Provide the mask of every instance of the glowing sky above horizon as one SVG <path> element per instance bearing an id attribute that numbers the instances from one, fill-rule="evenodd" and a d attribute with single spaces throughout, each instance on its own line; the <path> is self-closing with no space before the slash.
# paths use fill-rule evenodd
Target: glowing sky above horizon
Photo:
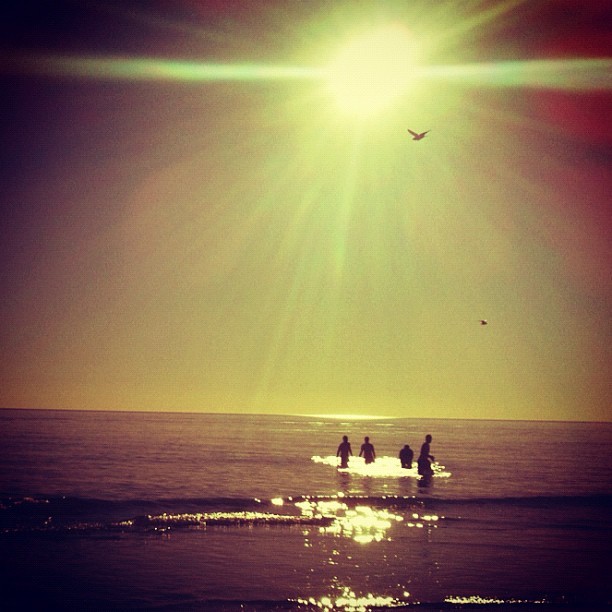
<path id="1" fill-rule="evenodd" d="M 0 407 L 372 415 L 418 417 L 610 420 L 611 215 L 610 206 L 612 128 L 609 121 L 612 63 L 607 2 L 513 0 L 469 3 L 377 2 L 161 2 L 106 1 L 45 3 L 34 1 L 10 3 L 1 31 L 0 77 L 4 91 L 2 137 L 1 312 Z M 406 129 L 431 132 L 416 143 Z"/>

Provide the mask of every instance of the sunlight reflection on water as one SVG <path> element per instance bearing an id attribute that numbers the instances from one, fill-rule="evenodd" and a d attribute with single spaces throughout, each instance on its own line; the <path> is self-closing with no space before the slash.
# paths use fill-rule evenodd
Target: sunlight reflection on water
<path id="1" fill-rule="evenodd" d="M 404 591 L 401 599 L 397 597 L 372 594 L 358 595 L 348 587 L 339 587 L 339 592 L 335 594 L 325 595 L 318 598 L 298 599 L 297 603 L 325 610 L 341 610 L 345 612 L 366 612 L 373 609 L 388 609 L 419 605 L 420 602 L 412 600 L 410 592 Z M 444 598 L 444 604 L 463 606 L 489 606 L 493 605 L 501 607 L 508 605 L 534 605 L 551 603 L 545 599 L 526 600 L 522 599 L 507 599 L 474 595 L 472 596 L 449 596 Z"/>
<path id="2" fill-rule="evenodd" d="M 526 604 L 530 605 L 541 604 L 546 604 L 550 602 L 545 599 L 530 600 L 516 599 L 504 599 L 489 597 L 483 597 L 476 595 L 471 596 L 449 596 L 444 599 L 445 603 L 462 606 L 503 605 L 522 605 Z"/>
<path id="3" fill-rule="evenodd" d="M 321 464 L 337 468 L 339 472 L 379 478 L 384 477 L 408 477 L 418 479 L 417 465 L 414 461 L 411 469 L 402 468 L 399 458 L 387 456 L 377 457 L 374 463 L 366 464 L 362 457 L 351 457 L 349 460 L 348 468 L 339 468 L 339 459 L 333 455 L 327 456 L 314 456 L 310 459 L 315 463 Z M 445 466 L 435 462 L 431 464 L 435 478 L 450 478 L 452 474 L 446 470 Z"/>
<path id="4" fill-rule="evenodd" d="M 401 522 L 403 518 L 386 510 L 377 510 L 367 506 L 357 506 L 352 510 L 344 503 L 337 501 L 310 501 L 306 500 L 295 504 L 305 516 L 320 516 L 333 518 L 331 525 L 321 527 L 320 532 L 351 538 L 360 543 L 369 543 L 373 541 L 380 541 L 384 539 L 386 533 L 394 522 Z"/>
<path id="5" fill-rule="evenodd" d="M 335 595 L 322 596 L 318 599 L 311 597 L 307 599 L 298 599 L 298 603 L 315 607 L 325 610 L 340 610 L 348 612 L 364 612 L 373 608 L 382 608 L 386 609 L 404 606 L 409 602 L 400 600 L 390 596 L 375 595 L 371 593 L 364 595 L 358 595 L 348 587 L 340 587 L 340 592 Z M 410 593 L 403 593 L 407 598 Z"/>
<path id="6" fill-rule="evenodd" d="M 323 525 L 318 528 L 320 533 L 349 538 L 361 544 L 367 544 L 390 539 L 387 533 L 395 524 L 404 522 L 404 517 L 385 508 L 381 509 L 375 508 L 369 505 L 361 504 L 352 508 L 342 500 L 343 496 L 340 492 L 335 499 L 322 500 L 314 498 L 295 502 L 295 506 L 300 509 L 303 518 L 308 519 L 326 518 L 331 520 L 330 525 Z M 439 515 L 429 514 L 421 515 L 417 512 L 413 512 L 405 525 L 410 528 L 437 527 L 437 523 L 440 519 Z M 277 505 L 281 502 L 277 499 L 272 501 Z"/>

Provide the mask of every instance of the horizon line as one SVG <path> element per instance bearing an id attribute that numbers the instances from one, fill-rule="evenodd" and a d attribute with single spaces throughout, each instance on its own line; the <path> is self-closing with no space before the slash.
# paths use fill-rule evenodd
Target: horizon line
<path id="1" fill-rule="evenodd" d="M 612 420 L 564 419 L 538 418 L 479 417 L 433 416 L 397 416 L 348 413 L 347 414 L 337 413 L 324 414 L 318 413 L 283 413 L 220 411 L 202 411 L 190 409 L 170 410 L 137 409 L 117 408 L 96 408 L 12 407 L 1 406 L 0 411 L 32 411 L 65 412 L 135 413 L 148 414 L 187 414 L 217 416 L 251 416 L 326 419 L 337 421 L 342 419 L 355 420 L 427 420 L 486 421 L 558 423 L 575 423 L 612 424 Z"/>

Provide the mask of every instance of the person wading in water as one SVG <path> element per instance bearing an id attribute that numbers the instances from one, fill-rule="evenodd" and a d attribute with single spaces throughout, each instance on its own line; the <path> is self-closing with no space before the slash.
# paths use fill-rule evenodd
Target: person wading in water
<path id="1" fill-rule="evenodd" d="M 340 468 L 348 468 L 348 464 L 349 456 L 353 455 L 352 451 L 351 446 L 348 440 L 348 436 L 345 435 L 337 450 L 337 454 L 336 456 L 341 458 Z"/>
<path id="2" fill-rule="evenodd" d="M 361 449 L 359 455 L 360 457 L 363 456 L 366 464 L 374 463 L 375 459 L 375 450 L 373 445 L 369 441 L 369 437 L 366 436 L 364 439 L 364 443 L 361 445 Z"/>

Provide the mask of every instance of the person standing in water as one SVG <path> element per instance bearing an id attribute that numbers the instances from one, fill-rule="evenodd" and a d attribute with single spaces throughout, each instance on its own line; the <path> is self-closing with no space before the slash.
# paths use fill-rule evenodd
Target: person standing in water
<path id="1" fill-rule="evenodd" d="M 435 460 L 434 456 L 430 454 L 430 445 L 433 437 L 429 434 L 426 437 L 424 442 L 421 447 L 420 455 L 417 461 L 418 467 L 418 474 L 424 479 L 430 479 L 433 475 L 433 471 L 430 463 Z"/>
<path id="2" fill-rule="evenodd" d="M 348 440 L 348 436 L 345 435 L 337 450 L 337 454 L 336 456 L 341 458 L 340 468 L 348 468 L 348 462 L 349 456 L 353 455 L 352 451 L 351 446 Z"/>
<path id="3" fill-rule="evenodd" d="M 407 469 L 411 469 L 414 455 L 413 451 L 407 443 L 399 452 L 399 458 L 401 462 L 401 467 Z"/>
<path id="4" fill-rule="evenodd" d="M 364 439 L 364 443 L 361 445 L 361 449 L 359 455 L 360 457 L 363 456 L 366 464 L 374 463 L 375 459 L 375 450 L 373 445 L 369 442 L 369 438 L 367 435 Z"/>

